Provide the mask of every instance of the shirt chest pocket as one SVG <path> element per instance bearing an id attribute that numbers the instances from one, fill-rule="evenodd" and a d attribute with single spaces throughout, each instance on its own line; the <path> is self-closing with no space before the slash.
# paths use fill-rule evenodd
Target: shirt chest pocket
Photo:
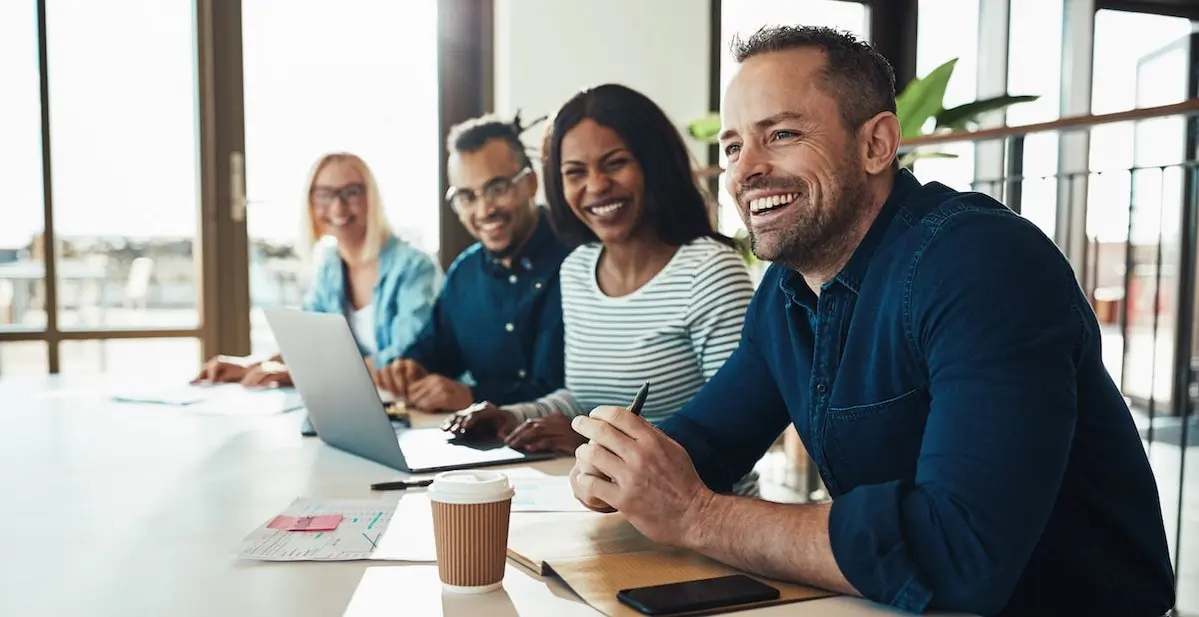
<path id="1" fill-rule="evenodd" d="M 826 445 L 836 466 L 834 471 L 841 489 L 847 491 L 856 486 L 913 477 L 923 438 L 929 407 L 930 398 L 926 387 L 921 387 L 875 403 L 829 408 L 826 417 Z"/>

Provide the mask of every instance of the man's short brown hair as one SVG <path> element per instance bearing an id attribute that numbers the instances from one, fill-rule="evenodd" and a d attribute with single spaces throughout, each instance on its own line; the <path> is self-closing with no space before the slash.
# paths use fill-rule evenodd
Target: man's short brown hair
<path id="1" fill-rule="evenodd" d="M 739 63 L 759 54 L 809 47 L 823 50 L 828 62 L 823 71 L 823 84 L 827 93 L 837 101 L 842 119 L 850 129 L 856 129 L 869 119 L 884 111 L 896 112 L 894 71 L 890 63 L 871 46 L 848 33 L 825 27 L 807 26 L 770 26 L 762 28 L 747 38 L 735 37 L 731 46 L 734 59 Z"/>

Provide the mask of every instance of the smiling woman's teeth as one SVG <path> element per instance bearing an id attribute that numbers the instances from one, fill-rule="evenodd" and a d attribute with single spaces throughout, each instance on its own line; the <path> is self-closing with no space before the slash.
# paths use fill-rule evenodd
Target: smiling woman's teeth
<path id="1" fill-rule="evenodd" d="M 790 194 L 775 195 L 752 200 L 749 204 L 750 211 L 755 214 L 790 204 L 799 197 L 799 193 L 788 193 Z"/>
<path id="2" fill-rule="evenodd" d="M 600 206 L 594 206 L 587 209 L 594 215 L 599 216 L 604 216 L 612 213 L 624 206 L 626 202 L 617 202 L 608 204 Z"/>
<path id="3" fill-rule="evenodd" d="M 338 227 L 346 225 L 350 219 L 348 218 L 334 218 L 329 220 L 331 224 Z"/>

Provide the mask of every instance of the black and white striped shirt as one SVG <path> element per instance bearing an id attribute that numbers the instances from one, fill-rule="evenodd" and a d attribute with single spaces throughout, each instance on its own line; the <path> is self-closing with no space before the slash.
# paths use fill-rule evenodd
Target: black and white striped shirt
<path id="1" fill-rule="evenodd" d="M 745 262 L 735 250 L 710 238 L 700 238 L 680 248 L 661 272 L 634 293 L 619 297 L 606 296 L 600 289 L 595 276 L 603 246 L 596 244 L 579 247 L 562 262 L 560 273 L 565 334 L 565 388 L 529 403 L 505 406 L 520 419 L 544 416 L 557 411 L 573 417 L 602 405 L 628 406 L 643 381 L 650 381 L 650 393 L 641 412 L 645 418 L 656 423 L 678 411 L 723 364 L 738 345 L 746 309 L 754 290 Z"/>

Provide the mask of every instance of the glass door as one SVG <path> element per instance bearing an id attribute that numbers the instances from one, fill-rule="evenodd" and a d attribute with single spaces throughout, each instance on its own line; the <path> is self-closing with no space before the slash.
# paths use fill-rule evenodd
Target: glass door
<path id="1" fill-rule="evenodd" d="M 5 84 L 5 113 L 0 115 L 0 158 L 7 190 L 4 224 L 0 226 L 0 374 L 60 372 L 71 373 L 119 372 L 181 374 L 193 369 L 200 357 L 198 218 L 200 200 L 194 3 L 153 0 L 111 0 L 104 2 L 42 0 L 0 3 L 0 74 Z"/>
<path id="2" fill-rule="evenodd" d="M 37 6 L 31 2 L 0 3 L 0 73 L 0 82 L 6 85 L 5 112 L 0 117 L 0 163 L 7 191 L 0 234 L 0 377 L 18 374 L 44 374 L 48 369 L 48 346 L 45 341 L 46 315 L 44 308 L 45 263 L 40 248 L 45 229 L 43 177 Z"/>

